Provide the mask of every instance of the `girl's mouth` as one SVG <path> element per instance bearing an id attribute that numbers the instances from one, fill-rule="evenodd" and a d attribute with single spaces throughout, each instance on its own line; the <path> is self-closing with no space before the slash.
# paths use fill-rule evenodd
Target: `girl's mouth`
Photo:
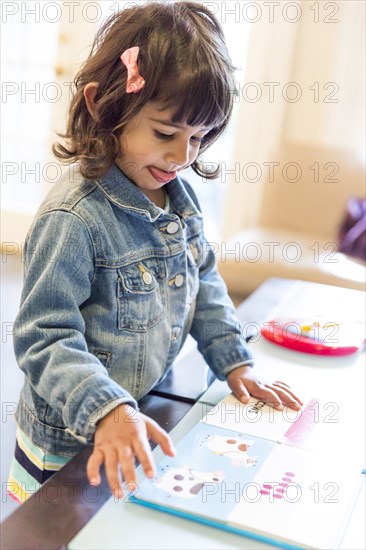
<path id="1" fill-rule="evenodd" d="M 168 172 L 158 169 L 159 168 L 149 166 L 148 169 L 152 176 L 160 183 L 166 183 L 170 181 L 176 177 L 177 173 L 176 171 L 174 172 Z"/>

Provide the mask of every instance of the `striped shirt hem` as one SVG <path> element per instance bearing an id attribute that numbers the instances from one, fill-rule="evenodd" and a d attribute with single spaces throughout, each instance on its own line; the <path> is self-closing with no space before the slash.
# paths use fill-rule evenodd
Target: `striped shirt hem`
<path id="1" fill-rule="evenodd" d="M 16 435 L 16 444 L 15 451 L 10 470 L 7 489 L 7 494 L 19 503 L 23 503 L 33 494 L 38 490 L 43 483 L 57 471 L 61 469 L 72 457 L 66 456 L 49 454 L 39 447 L 33 444 L 27 435 L 18 428 Z"/>

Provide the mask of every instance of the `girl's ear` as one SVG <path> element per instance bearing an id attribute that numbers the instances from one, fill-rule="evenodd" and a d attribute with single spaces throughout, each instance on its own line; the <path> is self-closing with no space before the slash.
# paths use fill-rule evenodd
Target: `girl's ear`
<path id="1" fill-rule="evenodd" d="M 95 98 L 99 84 L 96 82 L 90 82 L 84 87 L 84 91 L 83 92 L 87 107 L 89 113 L 92 117 L 92 118 L 98 122 L 97 107 L 97 103 L 95 103 Z"/>

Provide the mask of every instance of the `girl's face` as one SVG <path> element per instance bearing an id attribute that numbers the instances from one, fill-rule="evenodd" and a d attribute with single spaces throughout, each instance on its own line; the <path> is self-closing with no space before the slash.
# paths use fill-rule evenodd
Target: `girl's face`
<path id="1" fill-rule="evenodd" d="M 171 123 L 172 109 L 159 110 L 160 104 L 156 102 L 148 102 L 141 110 L 126 126 L 120 139 L 121 153 L 115 162 L 130 180 L 143 192 L 148 195 L 161 188 L 169 181 L 176 177 L 176 173 L 191 165 L 196 159 L 198 155 L 201 141 L 211 128 L 205 127 L 193 127 L 186 125 L 178 125 Z"/>

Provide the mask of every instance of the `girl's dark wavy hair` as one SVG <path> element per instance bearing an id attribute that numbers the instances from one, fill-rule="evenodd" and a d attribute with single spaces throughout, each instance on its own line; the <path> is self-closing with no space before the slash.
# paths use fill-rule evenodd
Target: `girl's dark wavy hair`
<path id="1" fill-rule="evenodd" d="M 66 132 L 57 135 L 67 140 L 65 144 L 54 143 L 52 149 L 55 156 L 68 165 L 78 160 L 81 174 L 88 179 L 100 178 L 106 173 L 120 153 L 119 139 L 126 124 L 150 101 L 161 101 L 164 107 L 173 109 L 173 123 L 186 123 L 191 126 L 208 126 L 213 128 L 206 136 L 200 147 L 200 154 L 216 141 L 226 128 L 233 108 L 233 96 L 235 88 L 234 75 L 235 68 L 230 59 L 221 25 L 209 10 L 199 3 L 187 1 L 177 2 L 149 2 L 141 6 L 134 6 L 114 14 L 107 19 L 96 35 L 91 52 L 74 79 L 74 86 Z M 121 53 L 134 45 L 140 48 L 138 60 L 139 71 L 147 83 L 139 93 L 126 94 L 127 71 L 120 58 Z M 88 112 L 83 93 L 85 86 L 91 82 L 99 82 L 95 100 L 98 104 L 98 123 Z M 199 175 L 209 179 L 217 178 L 220 173 L 220 165 L 213 171 L 206 171 L 198 157 L 191 167 Z"/>

